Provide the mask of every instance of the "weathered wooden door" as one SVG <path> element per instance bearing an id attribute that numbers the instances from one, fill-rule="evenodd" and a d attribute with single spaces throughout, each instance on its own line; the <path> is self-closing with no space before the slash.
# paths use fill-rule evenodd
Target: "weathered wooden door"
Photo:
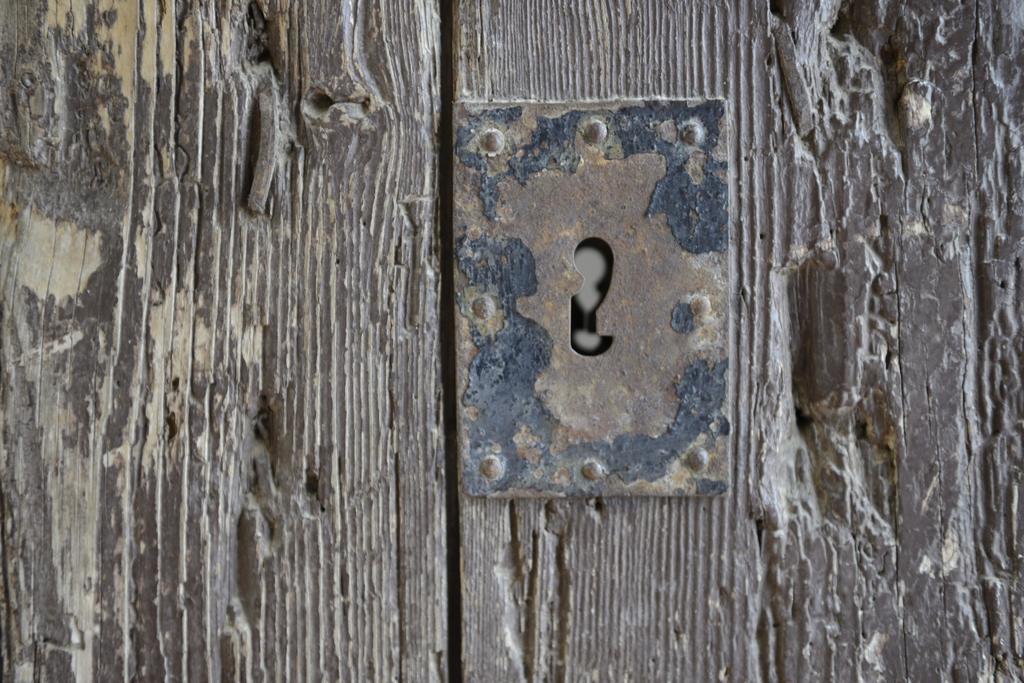
<path id="1" fill-rule="evenodd" d="M 1024 601 L 1021 506 L 1024 325 L 1024 10 L 1017 1 L 699 0 L 221 0 L 3 0 L 0 16 L 0 373 L 0 538 L 3 680 L 857 681 L 1020 680 L 1024 673 Z M 730 127 L 730 421 L 728 490 L 716 497 L 499 500 L 462 495 L 457 477 L 452 224 L 453 113 L 456 101 L 614 102 L 641 99 L 724 99 Z"/>

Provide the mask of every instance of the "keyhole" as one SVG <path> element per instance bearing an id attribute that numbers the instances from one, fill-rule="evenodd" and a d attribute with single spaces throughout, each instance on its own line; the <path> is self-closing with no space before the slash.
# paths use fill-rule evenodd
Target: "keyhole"
<path id="1" fill-rule="evenodd" d="M 605 241 L 599 238 L 591 237 L 580 242 L 574 253 L 574 265 L 584 279 L 581 289 L 571 300 L 571 345 L 574 351 L 582 355 L 593 356 L 600 355 L 609 349 L 614 337 L 598 334 L 598 325 L 596 312 L 608 292 L 612 275 L 613 257 L 611 249 Z"/>

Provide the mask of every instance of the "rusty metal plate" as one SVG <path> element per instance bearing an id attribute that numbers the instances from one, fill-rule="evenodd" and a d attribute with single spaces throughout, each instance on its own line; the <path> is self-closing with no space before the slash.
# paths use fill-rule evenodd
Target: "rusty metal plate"
<path id="1" fill-rule="evenodd" d="M 602 103 L 459 104 L 456 110 L 454 235 L 460 453 L 464 491 L 472 495 L 507 496 L 712 495 L 726 491 L 729 479 L 727 400 L 729 310 L 729 220 L 725 102 L 720 100 Z M 582 241 L 605 248 L 605 276 L 598 281 L 578 261 Z M 575 350 L 573 327 L 604 340 L 597 356 Z M 584 303 L 583 288 L 604 287 L 599 305 Z"/>

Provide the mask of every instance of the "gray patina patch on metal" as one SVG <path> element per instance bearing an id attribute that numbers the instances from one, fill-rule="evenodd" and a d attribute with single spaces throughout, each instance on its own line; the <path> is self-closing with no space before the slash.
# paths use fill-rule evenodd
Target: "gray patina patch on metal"
<path id="1" fill-rule="evenodd" d="M 600 104 L 460 104 L 456 109 L 455 218 L 455 271 L 458 348 L 458 407 L 463 486 L 468 494 L 503 496 L 675 495 L 723 493 L 729 482 L 727 399 L 729 310 L 729 219 L 725 104 L 721 99 Z M 598 310 L 598 333 L 614 337 L 610 349 L 598 356 L 579 355 L 571 347 L 571 299 L 583 282 L 572 260 L 578 243 L 593 236 L 606 241 L 614 256 L 610 287 Z"/>

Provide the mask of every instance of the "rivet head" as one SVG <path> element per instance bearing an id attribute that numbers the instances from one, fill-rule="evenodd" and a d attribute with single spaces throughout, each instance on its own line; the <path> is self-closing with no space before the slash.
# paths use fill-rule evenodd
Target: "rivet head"
<path id="1" fill-rule="evenodd" d="M 488 320 L 494 315 L 496 308 L 494 301 L 490 297 L 484 296 L 480 296 L 473 301 L 471 307 L 474 315 L 481 320 Z"/>
<path id="2" fill-rule="evenodd" d="M 703 143 L 705 136 L 705 130 L 702 124 L 696 120 L 691 120 L 684 123 L 682 127 L 680 137 L 687 144 L 693 146 L 697 146 Z"/>
<path id="3" fill-rule="evenodd" d="M 692 298 L 690 302 L 690 307 L 693 314 L 698 317 L 703 317 L 707 315 L 711 312 L 711 307 L 710 302 L 706 296 L 702 295 L 697 295 Z"/>
<path id="4" fill-rule="evenodd" d="M 489 156 L 493 156 L 501 152 L 505 144 L 504 134 L 500 131 L 496 129 L 488 129 L 483 132 L 480 138 L 479 144 L 481 149 Z"/>
<path id="5" fill-rule="evenodd" d="M 695 471 L 701 471 L 707 466 L 709 459 L 709 454 L 704 448 L 697 448 L 692 450 L 688 453 L 686 461 L 689 468 Z"/>
<path id="6" fill-rule="evenodd" d="M 581 470 L 583 477 L 591 481 L 598 481 L 602 479 L 606 476 L 606 471 L 603 465 L 596 461 L 591 460 L 586 462 L 583 466 Z"/>
<path id="7" fill-rule="evenodd" d="M 604 141 L 607 137 L 607 126 L 603 121 L 597 120 L 590 120 L 585 126 L 583 130 L 583 137 L 586 142 L 590 144 L 598 144 Z"/>
<path id="8" fill-rule="evenodd" d="M 498 456 L 491 455 L 482 459 L 479 468 L 480 474 L 485 478 L 492 481 L 501 477 L 504 472 L 504 465 L 502 461 Z"/>

